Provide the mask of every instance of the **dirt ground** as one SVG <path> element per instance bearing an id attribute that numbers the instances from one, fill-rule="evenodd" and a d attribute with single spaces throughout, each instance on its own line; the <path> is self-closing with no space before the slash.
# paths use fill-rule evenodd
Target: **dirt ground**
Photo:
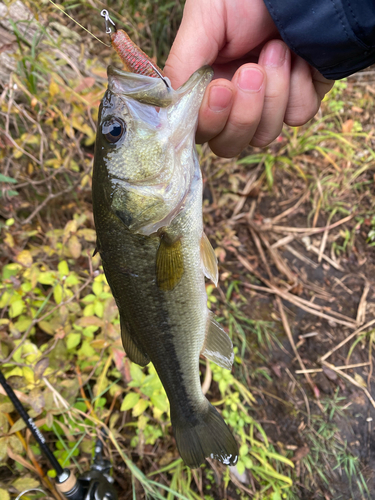
<path id="1" fill-rule="evenodd" d="M 232 277 L 242 282 L 246 304 L 242 309 L 244 315 L 255 320 L 272 321 L 272 329 L 275 340 L 269 350 L 250 337 L 249 341 L 254 343 L 254 355 L 250 355 L 246 363 L 250 372 L 264 371 L 268 377 L 258 376 L 250 382 L 250 387 L 257 399 L 256 415 L 270 439 L 282 449 L 293 451 L 293 460 L 296 465 L 296 485 L 298 498 L 305 499 L 359 500 L 365 498 L 351 471 L 349 463 L 356 457 L 370 492 L 375 488 L 375 441 L 374 428 L 375 408 L 374 403 L 375 393 L 373 375 L 371 341 L 374 334 L 375 300 L 374 284 L 375 258 L 374 250 L 366 242 L 366 226 L 360 225 L 352 218 L 344 222 L 347 229 L 355 234 L 355 241 L 351 249 L 337 260 L 329 249 L 340 238 L 341 224 L 325 231 L 315 232 L 308 229 L 308 217 L 312 204 L 308 201 L 297 204 L 305 195 L 301 183 L 292 175 L 278 172 L 272 194 L 260 193 L 248 197 L 241 210 L 244 215 L 233 222 L 233 227 L 239 241 L 236 248 L 230 247 L 223 267 L 232 273 Z M 271 289 L 279 290 L 289 290 L 292 301 L 283 298 L 282 304 Z M 314 304 L 313 314 L 300 308 L 293 298 L 304 299 L 303 305 Z M 317 254 L 322 243 L 322 238 L 326 238 L 325 257 L 319 263 Z M 328 220 L 320 216 L 316 221 L 316 228 L 325 227 Z M 335 215 L 330 222 L 333 226 L 345 217 Z M 289 208 L 291 212 L 281 219 L 276 216 Z M 285 321 L 290 328 L 291 340 L 285 332 Z M 275 222 L 286 229 L 275 228 Z M 285 316 L 283 323 L 280 306 Z M 297 232 L 294 228 L 306 228 Z M 302 369 L 309 373 L 298 373 Z M 297 349 L 300 359 L 295 354 Z"/>

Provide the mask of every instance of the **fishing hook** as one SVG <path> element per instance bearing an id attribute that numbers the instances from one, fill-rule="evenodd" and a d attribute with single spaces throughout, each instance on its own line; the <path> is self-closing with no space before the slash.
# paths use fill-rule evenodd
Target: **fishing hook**
<path id="1" fill-rule="evenodd" d="M 116 26 L 112 19 L 111 19 L 107 10 L 105 9 L 103 9 L 100 14 L 105 20 L 105 26 L 107 35 L 112 33 L 112 29 L 110 25 L 111 24 L 113 25 L 114 29 L 114 31 L 117 31 Z"/>

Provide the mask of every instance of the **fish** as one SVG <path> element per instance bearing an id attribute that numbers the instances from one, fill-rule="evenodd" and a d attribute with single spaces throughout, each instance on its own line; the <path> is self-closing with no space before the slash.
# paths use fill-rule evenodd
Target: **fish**
<path id="1" fill-rule="evenodd" d="M 217 284 L 218 274 L 216 255 L 203 229 L 202 203 L 202 176 L 194 140 L 199 110 L 206 88 L 213 76 L 213 70 L 208 66 L 200 68 L 178 89 L 174 90 L 162 73 L 154 72 L 135 73 L 108 66 L 108 88 L 100 105 L 95 149 L 92 188 L 94 217 L 97 237 L 97 245 L 106 277 L 119 310 L 122 343 L 129 359 L 142 367 L 152 362 L 165 389 L 170 405 L 171 423 L 178 450 L 185 464 L 191 468 L 197 468 L 209 457 L 233 466 L 238 461 L 238 448 L 235 438 L 220 414 L 202 393 L 199 372 L 199 359 L 201 354 L 226 369 L 231 369 L 234 357 L 232 342 L 207 306 L 205 276 Z M 145 60 L 139 51 L 139 61 Z"/>

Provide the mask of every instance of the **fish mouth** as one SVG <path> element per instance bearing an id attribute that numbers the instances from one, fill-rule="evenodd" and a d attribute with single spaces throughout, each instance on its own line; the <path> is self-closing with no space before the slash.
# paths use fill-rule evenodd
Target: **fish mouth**
<path id="1" fill-rule="evenodd" d="M 163 108 L 167 107 L 173 103 L 175 99 L 175 92 L 171 86 L 167 86 L 164 79 L 133 73 L 121 70 L 111 65 L 107 69 L 108 81 L 108 89 L 115 94 L 126 96 L 144 104 L 148 104 Z M 168 79 L 168 84 L 170 83 Z"/>

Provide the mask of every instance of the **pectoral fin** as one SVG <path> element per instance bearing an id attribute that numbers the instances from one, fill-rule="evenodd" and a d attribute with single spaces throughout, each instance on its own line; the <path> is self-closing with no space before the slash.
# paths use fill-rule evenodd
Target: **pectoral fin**
<path id="1" fill-rule="evenodd" d="M 203 232 L 200 244 L 201 258 L 201 262 L 204 274 L 208 278 L 212 280 L 217 287 L 218 279 L 218 272 L 217 259 L 216 255 L 208 238 L 204 232 Z"/>
<path id="2" fill-rule="evenodd" d="M 172 291 L 180 281 L 184 272 L 184 268 L 181 247 L 181 239 L 171 243 L 165 238 L 162 237 L 156 258 L 156 274 L 158 287 L 164 291 Z"/>
<path id="3" fill-rule="evenodd" d="M 136 345 L 126 327 L 124 321 L 120 315 L 121 333 L 122 341 L 124 349 L 126 353 L 130 360 L 137 364 L 141 366 L 145 366 L 151 361 L 148 355 L 140 350 L 140 348 Z"/>
<path id="4" fill-rule="evenodd" d="M 234 359 L 233 346 L 232 342 L 228 335 L 216 321 L 211 313 L 208 318 L 208 322 L 205 339 L 202 351 L 201 353 L 208 359 L 212 361 L 221 367 L 230 370 Z"/>

